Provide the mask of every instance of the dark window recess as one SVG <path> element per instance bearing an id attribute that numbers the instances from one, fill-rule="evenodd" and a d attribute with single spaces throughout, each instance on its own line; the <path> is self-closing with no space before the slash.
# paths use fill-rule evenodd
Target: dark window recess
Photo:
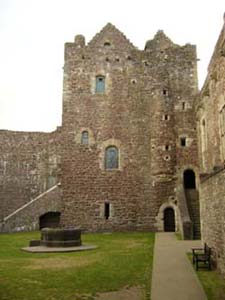
<path id="1" fill-rule="evenodd" d="M 96 79 L 96 93 L 104 93 L 105 89 L 105 77 L 103 76 L 97 76 Z"/>
<path id="2" fill-rule="evenodd" d="M 182 102 L 182 108 L 184 111 L 186 107 L 185 102 Z"/>
<path id="3" fill-rule="evenodd" d="M 107 148 L 105 152 L 105 168 L 108 169 L 118 169 L 119 163 L 118 161 L 119 159 L 118 149 L 115 146 L 111 146 Z"/>
<path id="4" fill-rule="evenodd" d="M 110 61 L 108 57 L 107 56 L 105 60 L 108 62 Z"/>
<path id="5" fill-rule="evenodd" d="M 164 120 L 168 120 L 169 118 L 168 114 L 167 116 L 166 114 L 164 117 Z"/>
<path id="6" fill-rule="evenodd" d="M 186 145 L 186 137 L 182 137 L 181 139 L 180 137 L 180 145 L 183 147 L 187 146 Z"/>
<path id="7" fill-rule="evenodd" d="M 105 42 L 104 45 L 106 47 L 110 47 L 111 45 L 111 43 L 109 42 Z"/>
<path id="8" fill-rule="evenodd" d="M 165 89 L 163 89 L 163 94 L 164 96 L 168 96 L 168 91 Z"/>
<path id="9" fill-rule="evenodd" d="M 88 145 L 89 143 L 89 136 L 88 131 L 83 131 L 81 135 L 81 144 Z"/>
<path id="10" fill-rule="evenodd" d="M 108 220 L 110 216 L 110 203 L 106 202 L 105 202 L 104 207 L 104 216 L 106 220 Z"/>
<path id="11" fill-rule="evenodd" d="M 166 145 L 165 148 L 166 151 L 170 150 L 169 149 L 169 145 Z"/>

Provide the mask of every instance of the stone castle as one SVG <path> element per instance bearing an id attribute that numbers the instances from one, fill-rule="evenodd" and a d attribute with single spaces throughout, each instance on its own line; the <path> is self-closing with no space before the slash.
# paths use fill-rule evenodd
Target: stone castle
<path id="1" fill-rule="evenodd" d="M 111 24 L 107 24 L 87 45 L 82 35 L 76 36 L 74 42 L 65 44 L 62 126 L 52 133 L 0 131 L 0 228 L 2 232 L 31 230 L 47 227 L 79 227 L 85 231 L 99 232 L 112 231 L 180 231 L 185 239 L 197 239 L 201 237 L 213 248 L 214 260 L 221 272 L 225 275 L 225 189 L 223 182 L 225 175 L 224 165 L 225 155 L 225 26 L 222 30 L 209 66 L 208 75 L 200 93 L 198 89 L 196 47 L 189 44 L 182 46 L 174 44 L 162 31 L 158 31 L 152 40 L 147 41 L 144 50 L 139 50 L 116 28 Z"/>

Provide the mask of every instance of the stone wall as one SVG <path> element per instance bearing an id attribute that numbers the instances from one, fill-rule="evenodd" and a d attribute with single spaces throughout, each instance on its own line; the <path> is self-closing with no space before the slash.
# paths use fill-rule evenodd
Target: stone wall
<path id="1" fill-rule="evenodd" d="M 200 186 L 201 219 L 202 225 L 202 235 L 203 241 L 208 243 L 213 249 L 213 255 L 215 263 L 217 263 L 219 270 L 225 275 L 225 214 L 225 195 L 224 180 L 225 174 L 224 169 L 225 155 L 225 109 L 225 47 L 225 27 L 223 27 L 209 65 L 207 78 L 201 92 L 199 100 L 196 107 L 197 115 L 200 165 L 200 175 L 202 179 Z"/>
<path id="2" fill-rule="evenodd" d="M 8 215 L 58 182 L 58 175 L 60 172 L 60 140 L 59 136 L 60 128 L 55 132 L 50 133 L 28 132 L 16 132 L 4 130 L 0 130 L 0 145 L 1 149 L 0 154 L 0 220 L 1 220 Z"/>
<path id="3" fill-rule="evenodd" d="M 61 191 L 59 186 L 55 185 L 46 191 L 30 201 L 8 216 L 4 220 L 0 225 L 0 231 L 5 232 L 24 231 L 39 230 L 39 217 L 49 212 L 60 212 L 62 206 L 61 195 Z"/>
<path id="4" fill-rule="evenodd" d="M 202 229 L 202 235 L 203 241 L 207 243 L 212 248 L 213 252 L 213 257 L 214 263 L 216 263 L 220 272 L 225 276 L 225 188 L 224 184 L 225 180 L 225 170 L 223 169 L 218 172 L 216 172 L 203 181 L 201 185 L 201 192 L 200 196 L 201 202 Z"/>

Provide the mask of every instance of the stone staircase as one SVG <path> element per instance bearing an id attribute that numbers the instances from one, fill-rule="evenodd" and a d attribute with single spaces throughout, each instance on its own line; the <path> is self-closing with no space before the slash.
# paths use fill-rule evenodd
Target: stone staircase
<path id="1" fill-rule="evenodd" d="M 190 216 L 190 218 L 193 224 L 193 239 L 198 240 L 196 239 L 201 239 L 200 217 L 199 195 L 199 194 L 198 190 L 194 189 L 185 189 L 185 194 L 188 208 Z"/>
<path id="2" fill-rule="evenodd" d="M 30 201 L 19 208 L 3 219 L 0 223 L 0 232 L 13 232 L 24 231 L 39 230 L 39 217 L 48 212 L 61 212 L 61 200 L 62 196 L 61 194 L 60 183 L 53 186 L 35 198 L 30 200 Z"/>

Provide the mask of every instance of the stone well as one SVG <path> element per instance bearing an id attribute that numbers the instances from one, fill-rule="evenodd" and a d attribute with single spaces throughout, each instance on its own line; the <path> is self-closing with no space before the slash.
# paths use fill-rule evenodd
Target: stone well
<path id="1" fill-rule="evenodd" d="M 81 241 L 81 230 L 77 229 L 69 229 L 49 228 L 45 228 L 41 230 L 41 239 L 40 244 L 41 246 L 52 247 L 70 247 L 81 246 L 82 242 Z"/>

